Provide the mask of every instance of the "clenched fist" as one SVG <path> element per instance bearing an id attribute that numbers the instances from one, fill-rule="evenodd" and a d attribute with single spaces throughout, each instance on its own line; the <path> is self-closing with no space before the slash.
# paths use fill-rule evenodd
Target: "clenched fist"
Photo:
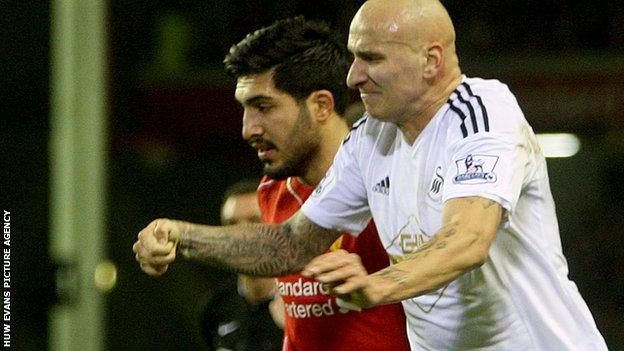
<path id="1" fill-rule="evenodd" d="M 134 244 L 132 248 L 136 258 L 139 263 L 142 270 L 149 275 L 158 276 L 164 274 L 168 268 L 169 263 L 173 262 L 176 256 L 177 245 L 179 241 L 183 228 L 184 222 L 177 221 L 166 219 L 158 219 L 153 221 L 138 234 L 138 239 Z"/>

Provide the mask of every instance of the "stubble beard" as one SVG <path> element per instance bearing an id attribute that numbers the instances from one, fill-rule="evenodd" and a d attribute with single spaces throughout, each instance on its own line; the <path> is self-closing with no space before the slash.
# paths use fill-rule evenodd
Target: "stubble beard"
<path id="1" fill-rule="evenodd" d="M 288 150 L 288 152 L 282 151 L 283 158 L 281 166 L 271 167 L 274 163 L 268 160 L 262 162 L 264 163 L 263 173 L 267 176 L 273 179 L 280 180 L 295 176 L 303 176 L 307 171 L 311 161 L 320 148 L 320 134 L 316 125 L 311 124 L 309 112 L 306 107 L 301 107 L 297 120 L 293 129 L 288 138 L 289 144 L 285 146 L 284 150 Z"/>

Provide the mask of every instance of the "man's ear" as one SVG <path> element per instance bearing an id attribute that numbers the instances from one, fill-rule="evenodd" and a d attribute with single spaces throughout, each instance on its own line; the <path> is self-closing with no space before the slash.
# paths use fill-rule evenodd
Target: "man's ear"
<path id="1" fill-rule="evenodd" d="M 441 45 L 437 43 L 433 43 L 427 50 L 427 61 L 423 73 L 423 79 L 432 79 L 436 77 L 439 73 L 443 67 L 443 59 L 444 61 L 443 53 L 443 49 Z"/>
<path id="2" fill-rule="evenodd" d="M 328 119 L 335 111 L 335 104 L 334 100 L 333 95 L 330 91 L 326 90 L 318 90 L 311 93 L 306 102 L 311 115 L 314 120 L 320 123 L 322 123 Z"/>

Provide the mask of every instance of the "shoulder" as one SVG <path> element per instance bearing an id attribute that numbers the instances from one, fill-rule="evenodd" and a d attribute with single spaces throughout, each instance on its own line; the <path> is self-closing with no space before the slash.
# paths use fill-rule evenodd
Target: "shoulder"
<path id="1" fill-rule="evenodd" d="M 465 78 L 459 86 L 457 90 L 464 96 L 471 98 L 478 99 L 489 109 L 504 108 L 508 109 L 517 108 L 518 104 L 516 98 L 508 86 L 498 80 L 492 79 L 470 78 Z"/>
<path id="2" fill-rule="evenodd" d="M 349 148 L 362 150 L 365 155 L 370 153 L 374 148 L 385 147 L 392 144 L 396 137 L 398 128 L 395 124 L 379 121 L 366 112 L 361 119 L 355 122 L 350 132 L 344 140 L 343 145 L 348 144 Z"/>
<path id="3" fill-rule="evenodd" d="M 362 131 L 364 130 L 366 125 L 370 125 L 369 121 L 370 117 L 368 113 L 364 113 L 364 115 L 353 124 L 349 132 L 343 141 L 343 144 L 345 144 L 353 139 L 359 139 Z"/>
<path id="4" fill-rule="evenodd" d="M 519 130 L 526 121 L 514 95 L 506 85 L 497 80 L 489 80 L 478 78 L 464 78 L 461 83 L 451 94 L 447 102 L 448 108 L 447 115 L 449 126 L 449 138 L 454 139 L 464 139 L 474 135 L 505 134 Z"/>

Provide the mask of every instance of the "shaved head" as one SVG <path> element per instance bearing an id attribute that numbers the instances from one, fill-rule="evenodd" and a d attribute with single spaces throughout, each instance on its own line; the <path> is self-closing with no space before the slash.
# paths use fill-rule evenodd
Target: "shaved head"
<path id="1" fill-rule="evenodd" d="M 462 79 L 455 47 L 455 32 L 450 16 L 442 4 L 437 0 L 369 0 L 362 5 L 351 22 L 348 45 L 355 58 L 350 70 L 347 82 L 350 87 L 358 89 L 365 106 L 370 115 L 381 120 L 396 123 L 406 132 L 417 135 Z"/>
<path id="2" fill-rule="evenodd" d="M 420 45 L 436 42 L 446 47 L 454 47 L 455 33 L 451 19 L 443 5 L 438 0 L 368 0 L 358 11 L 351 24 L 350 33 L 355 33 L 365 31 L 391 42 L 402 43 L 415 49 Z"/>

